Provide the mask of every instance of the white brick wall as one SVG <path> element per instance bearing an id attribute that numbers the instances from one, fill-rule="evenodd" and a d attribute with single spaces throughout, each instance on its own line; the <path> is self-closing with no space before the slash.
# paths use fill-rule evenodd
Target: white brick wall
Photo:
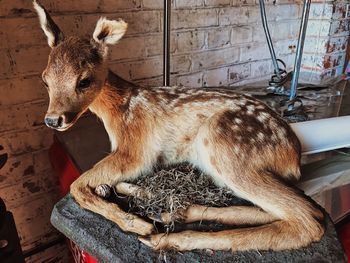
<path id="1" fill-rule="evenodd" d="M 303 56 L 301 78 L 303 81 L 316 83 L 328 81 L 342 73 L 344 64 L 345 62 L 346 50 L 349 34 L 349 18 L 345 17 L 346 4 L 350 1 L 336 1 L 332 3 L 313 3 L 310 13 L 310 19 L 307 34 L 307 39 Z"/>
<path id="2" fill-rule="evenodd" d="M 49 48 L 31 6 L 31 0 L 2 0 L 0 6 L 0 142 L 9 153 L 10 159 L 0 176 L 0 196 L 10 193 L 6 198 L 8 208 L 14 212 L 24 250 L 30 249 L 40 242 L 47 242 L 58 235 L 49 224 L 50 210 L 55 200 L 57 188 L 47 157 L 47 150 L 52 141 L 52 132 L 42 124 L 47 104 L 47 94 L 40 81 L 40 73 L 45 68 Z M 273 70 L 261 24 L 257 0 L 172 0 L 171 79 L 172 84 L 195 86 L 235 85 L 249 82 L 269 76 Z M 123 18 L 130 24 L 126 37 L 111 50 L 111 69 L 126 79 L 146 85 L 160 85 L 162 78 L 162 0 L 106 0 L 102 1 L 90 0 L 79 1 L 61 0 L 41 0 L 63 31 L 67 34 L 91 35 L 97 19 L 101 16 L 112 18 Z M 349 31 L 349 21 L 344 16 L 344 6 L 347 1 L 320 1 L 313 2 L 303 64 L 304 72 L 303 76 L 313 81 L 319 81 L 330 78 L 339 73 L 343 62 Z M 301 11 L 301 7 L 291 0 L 279 0 L 276 5 L 271 5 L 272 1 L 267 1 L 267 13 L 272 35 L 275 42 L 277 55 L 286 61 L 290 69 L 292 67 Z"/>

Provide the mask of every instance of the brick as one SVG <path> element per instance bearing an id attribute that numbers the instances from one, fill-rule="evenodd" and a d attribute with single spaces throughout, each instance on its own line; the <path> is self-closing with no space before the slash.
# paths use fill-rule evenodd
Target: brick
<path id="1" fill-rule="evenodd" d="M 129 60 L 137 58 L 145 58 L 160 55 L 163 53 L 163 35 L 159 33 L 157 34 L 151 34 L 139 35 L 131 37 L 127 37 L 120 40 L 120 42 L 116 45 L 111 47 L 111 54 L 110 59 L 111 61 L 120 60 Z M 171 36 L 170 52 L 172 53 L 175 52 L 176 46 L 175 40 L 175 36 L 173 33 Z"/>
<path id="2" fill-rule="evenodd" d="M 249 5 L 253 5 L 255 4 L 255 0 L 232 0 L 232 6 L 236 6 Z"/>
<path id="3" fill-rule="evenodd" d="M 278 57 L 282 55 L 294 53 L 296 52 L 297 40 L 297 39 L 289 39 L 285 40 L 282 40 L 276 41 L 275 46 L 274 44 L 276 56 Z"/>
<path id="4" fill-rule="evenodd" d="M 0 48 L 11 47 L 11 48 L 24 46 L 37 45 L 46 45 L 46 38 L 40 27 L 37 16 L 28 18 L 24 17 L 5 19 L 1 19 L 0 28 L 0 35 L 5 41 L 0 41 Z M 160 13 L 157 11 L 141 11 L 139 12 L 132 12 L 113 14 L 108 15 L 108 19 L 114 19 L 123 18 L 128 24 L 127 35 L 132 34 L 143 34 L 151 32 L 160 32 Z M 54 15 L 52 16 L 65 35 L 91 36 L 97 21 L 101 15 L 91 14 L 79 14 L 75 15 Z M 125 1 L 129 3 L 133 1 Z"/>
<path id="5" fill-rule="evenodd" d="M 288 21 L 289 26 L 290 34 L 293 38 L 295 36 L 298 37 L 299 35 L 300 25 L 300 21 L 298 20 L 294 20 L 296 21 Z M 311 21 L 309 19 L 308 23 L 308 27 Z"/>
<path id="6" fill-rule="evenodd" d="M 49 158 L 49 150 L 42 150 L 33 153 L 33 161 L 34 169 L 35 173 L 41 173 L 48 170 L 52 169 L 52 167 Z"/>
<path id="7" fill-rule="evenodd" d="M 29 154 L 26 154 L 10 158 L 8 160 L 4 167 L 2 168 L 0 178 L 0 189 L 14 185 L 21 180 L 25 178 L 34 174 L 34 164 L 33 157 L 32 153 L 27 153 Z"/>
<path id="8" fill-rule="evenodd" d="M 191 71 L 191 61 L 190 56 L 186 55 L 173 55 L 171 59 L 171 66 L 170 64 L 172 74 L 187 73 Z"/>
<path id="9" fill-rule="evenodd" d="M 307 41 L 305 41 L 303 53 L 306 54 L 308 53 L 313 54 L 317 53 L 320 54 L 324 53 L 323 54 L 327 53 L 327 47 L 329 42 L 329 38 L 327 37 L 308 37 Z"/>
<path id="10" fill-rule="evenodd" d="M 49 47 L 38 48 L 40 47 L 31 47 L 29 48 L 25 48 L 6 50 L 0 50 L 0 54 L 2 54 L 5 56 L 3 60 L 1 59 L 2 62 L 5 63 L 5 67 L 0 67 L 0 78 L 12 77 L 12 78 L 16 75 L 28 75 L 37 74 L 41 72 L 45 68 L 47 64 L 47 60 L 49 52 Z"/>
<path id="11" fill-rule="evenodd" d="M 49 128 L 43 126 L 29 130 L 21 131 L 2 134 L 0 138 L 0 144 L 6 149 L 7 153 L 11 156 L 16 156 L 22 154 L 40 150 L 48 148 L 52 143 L 53 133 Z"/>
<path id="12" fill-rule="evenodd" d="M 187 10 L 173 11 L 172 14 L 171 19 L 172 29 L 193 28 L 198 28 L 205 27 L 214 26 L 218 25 L 217 16 L 217 11 L 214 9 L 198 9 L 194 10 Z"/>
<path id="13" fill-rule="evenodd" d="M 332 4 L 316 3 L 312 3 L 310 8 L 309 19 L 317 19 L 328 20 L 332 18 L 333 14 L 333 6 Z"/>
<path id="14" fill-rule="evenodd" d="M 163 86 L 163 77 L 157 77 L 153 78 L 148 78 L 135 81 L 136 84 L 146 87 L 158 87 Z M 171 83 L 173 80 L 172 76 L 170 79 Z"/>
<path id="15" fill-rule="evenodd" d="M 20 206 L 14 207 L 8 207 L 14 215 L 17 229 L 19 233 L 22 248 L 24 251 L 29 250 L 40 244 L 57 239 L 61 235 L 53 227 L 50 222 L 50 215 L 53 207 L 58 198 L 57 189 L 49 192 L 41 194 L 36 196 L 30 200 L 26 200 L 24 204 Z"/>
<path id="16" fill-rule="evenodd" d="M 344 36 L 342 37 L 335 37 L 330 39 L 327 44 L 326 48 L 327 48 L 326 52 L 328 53 L 337 52 L 341 52 L 346 50 L 348 43 L 348 36 Z"/>
<path id="17" fill-rule="evenodd" d="M 221 49 L 217 50 L 213 50 L 209 52 L 204 52 L 196 53 L 192 55 L 192 70 L 196 71 L 197 70 L 207 69 L 209 68 L 221 66 L 227 64 L 231 64 L 239 61 L 239 48 L 235 47 L 233 48 Z"/>
<path id="18" fill-rule="evenodd" d="M 0 41 L 0 48 L 15 48 L 23 46 L 38 45 L 43 45 L 47 43 L 46 38 L 40 27 L 39 21 L 37 17 L 33 17 L 27 18 L 19 17 L 21 18 L 16 18 L 0 19 L 0 34 L 2 41 Z"/>
<path id="19" fill-rule="evenodd" d="M 349 34 L 350 27 L 349 22 L 349 20 L 340 20 L 338 21 L 332 21 L 330 27 L 329 34 L 331 35 L 344 36 L 348 36 Z"/>
<path id="20" fill-rule="evenodd" d="M 208 31 L 208 48 L 217 48 L 226 47 L 230 45 L 230 34 L 231 28 L 213 28 Z"/>
<path id="21" fill-rule="evenodd" d="M 0 17 L 5 16 L 18 16 L 31 14 L 33 11 L 32 3 L 31 1 L 21 0 L 2 0 L 1 3 L 0 13 Z"/>
<path id="22" fill-rule="evenodd" d="M 300 80 L 306 83 L 318 84 L 328 82 L 337 77 L 341 75 L 343 71 L 343 66 L 339 66 L 328 70 L 319 71 L 315 70 L 302 70 L 300 74 Z"/>
<path id="23" fill-rule="evenodd" d="M 197 73 L 194 73 L 186 75 L 178 76 L 176 79 L 176 85 L 184 86 L 189 87 L 202 87 L 203 85 L 203 73 L 201 72 Z"/>
<path id="24" fill-rule="evenodd" d="M 202 31 L 192 30 L 194 31 L 182 32 L 177 32 L 175 36 L 176 46 L 176 52 L 180 53 L 193 51 L 196 50 L 202 50 L 205 46 L 205 33 L 206 32 Z"/>
<path id="25" fill-rule="evenodd" d="M 45 0 L 41 2 L 49 12 L 51 14 L 58 13 L 87 13 L 108 12 L 106 13 L 115 12 L 119 12 L 123 10 L 136 10 L 141 8 L 141 0 L 134 0 L 130 1 L 120 0 L 107 0 L 101 1 L 89 0 L 85 0 L 83 5 L 79 1 L 59 0 L 61 1 L 51 0 Z M 2 0 L 1 5 L 0 16 L 18 16 L 29 15 L 34 11 L 32 5 L 32 1 L 20 0 Z"/>
<path id="26" fill-rule="evenodd" d="M 6 96 L 0 96 L 0 107 L 12 105 L 16 105 L 32 101 L 39 100 L 47 100 L 48 96 L 46 88 L 44 88 L 39 76 L 38 75 L 34 76 L 26 77 L 22 78 L 6 79 L 0 80 L 0 91 L 2 94 L 6 94 Z"/>
<path id="27" fill-rule="evenodd" d="M 144 0 L 142 1 L 143 5 L 143 8 L 146 9 L 150 9 L 154 10 L 155 9 L 159 9 L 163 10 L 164 1 L 162 0 Z M 173 7 L 173 2 L 172 5 Z"/>
<path id="28" fill-rule="evenodd" d="M 24 105 L 20 105 L 8 107 L 1 109 L 0 122 L 0 132 L 8 131 L 13 130 L 26 129 L 32 127 L 38 126 L 43 124 L 44 116 L 46 112 L 48 103 L 44 102 L 40 102 L 36 103 L 32 103 Z"/>
<path id="29" fill-rule="evenodd" d="M 290 26 L 290 22 L 289 21 L 287 22 L 281 22 L 273 23 L 271 27 L 271 32 L 273 40 L 281 40 L 293 38 L 297 38 L 298 36 L 298 34 L 293 34 Z"/>
<path id="30" fill-rule="evenodd" d="M 25 200 L 31 199 L 40 194 L 42 194 L 54 189 L 57 189 L 58 185 L 58 177 L 54 174 L 52 170 L 49 170 L 42 173 L 37 173 L 34 175 L 29 176 L 24 178 L 16 184 L 1 189 L 2 192 L 8 193 L 2 197 L 5 203 L 10 207 L 15 207 L 22 203 L 24 199 Z"/>
<path id="31" fill-rule="evenodd" d="M 347 5 L 349 4 L 348 0 L 347 2 L 342 2 L 338 1 L 333 4 L 335 5 L 334 12 L 332 17 L 335 21 L 336 20 L 347 18 L 346 15 Z"/>
<path id="32" fill-rule="evenodd" d="M 302 65 L 301 65 L 303 69 L 310 70 L 312 70 L 310 69 L 322 71 L 320 70 L 327 70 L 335 67 L 342 66 L 344 65 L 346 53 L 342 52 L 343 53 L 334 53 L 329 55 L 323 56 L 325 55 L 318 55 L 304 54 L 302 60 Z"/>
<path id="33" fill-rule="evenodd" d="M 313 37 L 309 37 L 304 46 L 304 53 L 316 54 L 322 54 L 345 51 L 347 46 L 347 38 L 346 36 L 343 36 L 339 37 L 335 37 L 331 38 L 325 37 L 321 37 L 317 38 Z"/>
<path id="34" fill-rule="evenodd" d="M 266 10 L 266 16 L 268 21 L 281 21 L 286 20 L 299 19 L 299 6 L 295 5 L 270 5 Z M 257 23 L 261 24 L 261 20 L 260 11 L 258 6 L 248 6 L 246 10 L 246 14 L 248 18 L 248 22 L 251 23 Z"/>
<path id="35" fill-rule="evenodd" d="M 135 34 L 142 34 L 161 31 L 160 22 L 160 14 L 158 11 L 148 10 L 149 11 L 129 12 L 108 14 L 108 19 L 117 19 L 121 18 L 125 20 L 128 24 L 128 29 L 126 35 Z M 91 36 L 97 22 L 101 15 L 95 14 L 77 14 L 79 15 L 69 16 L 68 15 L 62 16 L 55 16 L 53 17 L 64 33 L 68 35 L 78 35 L 82 36 L 86 35 Z"/>
<path id="36" fill-rule="evenodd" d="M 270 58 L 270 54 L 267 45 L 252 45 L 248 44 L 240 49 L 240 60 L 241 62 L 254 61 Z"/>
<path id="37" fill-rule="evenodd" d="M 207 6 L 219 7 L 220 6 L 229 6 L 231 2 L 231 0 L 204 0 L 204 5 Z"/>
<path id="38" fill-rule="evenodd" d="M 145 45 L 147 40 L 143 37 L 141 36 L 137 36 L 139 37 L 135 37 L 125 38 L 121 39 L 117 45 L 111 48 L 110 59 L 112 61 L 117 60 L 128 59 L 139 58 L 143 58 L 147 56 L 146 48 L 147 46 Z M 147 37 L 150 38 L 152 37 Z"/>
<path id="39" fill-rule="evenodd" d="M 209 87 L 211 87 L 224 86 L 228 84 L 228 69 L 227 67 L 223 67 L 223 68 L 208 70 L 204 73 L 203 80 L 203 85 Z"/>
<path id="40" fill-rule="evenodd" d="M 0 72 L 0 79 L 3 78 L 7 78 L 12 76 L 16 66 L 16 62 L 14 59 L 13 55 L 10 51 L 9 49 L 2 49 L 4 50 L 0 50 L 0 59 L 1 63 Z"/>
<path id="41" fill-rule="evenodd" d="M 251 71 L 251 65 L 248 63 L 244 63 L 246 64 L 241 64 L 230 66 L 228 69 L 228 80 L 229 84 L 230 84 L 243 80 L 247 78 L 252 74 Z"/>
<path id="42" fill-rule="evenodd" d="M 249 14 L 247 7 L 236 7 L 234 8 L 230 7 L 228 8 L 224 8 L 220 9 L 219 14 L 219 24 L 222 25 L 237 25 L 248 24 Z"/>
<path id="43" fill-rule="evenodd" d="M 277 21 L 284 20 L 299 19 L 299 13 L 301 9 L 301 6 L 295 5 L 296 4 L 292 5 L 277 5 L 269 6 L 269 9 L 266 10 L 267 16 L 269 21 L 273 20 Z"/>
<path id="44" fill-rule="evenodd" d="M 160 57 L 156 57 L 150 59 L 138 61 L 126 62 L 121 63 L 111 64 L 111 67 L 112 71 L 124 78 L 130 80 L 135 80 L 154 77 L 160 76 L 162 73 L 162 61 Z"/>
<path id="45" fill-rule="evenodd" d="M 57 244 L 52 246 L 38 253 L 32 255 L 26 258 L 26 263 L 36 263 L 41 261 L 45 262 L 49 262 L 53 260 L 58 260 L 55 262 L 70 262 L 71 260 L 71 253 L 67 248 L 67 244 L 65 243 L 59 243 Z"/>
<path id="46" fill-rule="evenodd" d="M 203 6 L 204 3 L 202 2 L 205 0 L 176 0 L 176 8 L 192 8 L 199 7 Z"/>
<path id="47" fill-rule="evenodd" d="M 330 32 L 331 26 L 331 22 L 329 21 L 320 21 L 310 20 L 308 23 L 307 31 L 306 32 L 306 36 L 307 38 L 311 36 L 328 36 Z M 295 28 L 295 30 L 300 30 L 296 28 Z"/>
<path id="48" fill-rule="evenodd" d="M 252 27 L 248 26 L 241 26 L 237 27 L 233 27 L 232 29 L 231 36 L 231 44 L 233 45 L 247 43 L 251 42 L 253 39 L 253 32 Z"/>
<path id="49" fill-rule="evenodd" d="M 253 63 L 251 63 L 251 77 L 254 78 L 260 78 L 264 76 L 270 75 L 273 73 L 273 69 L 271 60 L 266 60 L 262 61 L 257 61 Z"/>

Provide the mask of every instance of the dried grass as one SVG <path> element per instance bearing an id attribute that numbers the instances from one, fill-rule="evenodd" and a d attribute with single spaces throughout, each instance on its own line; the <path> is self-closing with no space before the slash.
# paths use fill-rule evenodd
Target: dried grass
<path id="1" fill-rule="evenodd" d="M 213 182 L 210 177 L 199 171 L 189 164 L 183 164 L 176 166 L 159 168 L 152 174 L 146 176 L 142 176 L 132 183 L 141 187 L 151 194 L 152 198 L 145 199 L 138 197 L 141 195 L 130 196 L 128 201 L 130 209 L 129 212 L 135 213 L 145 217 L 158 217 L 163 212 L 167 212 L 174 216 L 179 209 L 185 209 L 194 204 L 217 207 L 224 207 L 237 204 L 241 204 L 243 201 L 235 197 L 232 191 L 227 188 L 217 187 Z"/>

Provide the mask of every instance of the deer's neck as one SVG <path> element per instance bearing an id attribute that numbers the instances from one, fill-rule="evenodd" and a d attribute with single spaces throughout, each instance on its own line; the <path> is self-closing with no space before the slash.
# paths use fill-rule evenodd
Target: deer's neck
<path id="1" fill-rule="evenodd" d="M 124 126 L 123 116 L 127 106 L 128 100 L 130 99 L 131 93 L 130 88 L 126 87 L 119 89 L 107 81 L 104 85 L 100 94 L 99 95 L 90 106 L 89 109 L 99 117 L 103 122 L 111 143 L 111 150 L 114 151 L 117 149 L 118 143 L 122 135 L 122 131 L 125 125 Z"/>

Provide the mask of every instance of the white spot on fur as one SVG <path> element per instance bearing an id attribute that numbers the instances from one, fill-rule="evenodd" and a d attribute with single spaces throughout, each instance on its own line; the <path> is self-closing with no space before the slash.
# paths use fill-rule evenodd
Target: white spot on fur
<path id="1" fill-rule="evenodd" d="M 242 123 L 242 120 L 239 118 L 235 118 L 234 121 L 235 123 L 240 124 Z"/>
<path id="2" fill-rule="evenodd" d="M 247 114 L 251 115 L 252 114 L 254 113 L 255 107 L 252 105 L 248 105 L 247 108 Z"/>
<path id="3" fill-rule="evenodd" d="M 262 141 L 263 140 L 265 139 L 265 135 L 261 132 L 260 131 L 257 135 L 258 139 Z"/>
<path id="4" fill-rule="evenodd" d="M 246 100 L 245 99 L 241 99 L 238 101 L 238 105 L 242 106 L 246 105 Z"/>
<path id="5" fill-rule="evenodd" d="M 284 128 L 280 128 L 277 130 L 277 134 L 280 139 L 284 139 L 286 136 L 286 132 Z"/>
<path id="6" fill-rule="evenodd" d="M 271 117 L 270 114 L 269 114 L 266 112 L 261 112 L 257 117 L 257 118 L 260 122 L 264 122 Z"/>

